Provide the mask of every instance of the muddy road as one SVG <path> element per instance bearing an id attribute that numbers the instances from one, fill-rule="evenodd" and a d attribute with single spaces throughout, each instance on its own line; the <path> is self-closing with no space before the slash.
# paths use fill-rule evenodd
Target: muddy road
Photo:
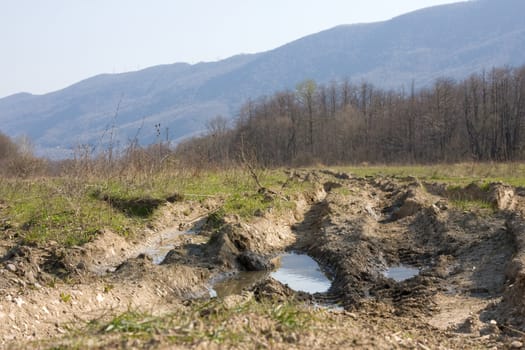
<path id="1" fill-rule="evenodd" d="M 525 191 L 502 184 L 448 188 L 442 184 L 422 183 L 413 178 L 357 178 L 349 174 L 326 171 L 291 171 L 288 180 L 315 183 L 314 190 L 285 199 L 294 203 L 294 209 L 259 213 L 249 220 L 234 216 L 217 216 L 221 200 L 167 203 L 160 220 L 132 241 L 106 231 L 91 243 L 73 248 L 11 246 L 8 241 L 2 242 L 0 278 L 0 345 L 4 347 L 45 346 L 44 339 L 59 339 L 77 326 L 134 308 L 158 315 L 189 307 L 193 300 L 213 299 L 220 303 L 229 303 L 236 298 L 270 299 L 279 301 L 292 300 L 322 309 L 330 320 L 330 329 L 306 330 L 290 340 L 284 333 L 274 342 L 268 342 L 268 334 L 261 330 L 261 344 L 276 348 L 327 348 L 335 346 L 373 348 L 519 348 L 525 331 Z M 297 290 L 314 280 L 312 270 L 322 273 L 329 283 L 317 290 Z M 300 272 L 303 262 L 288 262 L 289 256 L 304 254 L 316 261 Z M 139 343 L 138 348 L 162 348 L 170 345 L 161 341 L 150 345 Z M 295 288 L 289 276 L 298 273 L 303 281 Z M 280 196 L 278 189 L 268 189 L 265 197 Z M 214 345 L 194 341 L 183 346 Z"/>

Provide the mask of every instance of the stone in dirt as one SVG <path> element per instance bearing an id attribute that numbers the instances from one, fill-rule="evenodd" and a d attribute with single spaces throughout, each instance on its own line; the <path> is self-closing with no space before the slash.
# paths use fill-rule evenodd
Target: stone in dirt
<path id="1" fill-rule="evenodd" d="M 10 264 L 6 264 L 6 268 L 7 270 L 12 272 L 16 272 L 17 270 L 16 266 L 14 264 L 8 263 Z"/>
<path id="2" fill-rule="evenodd" d="M 262 300 L 266 298 L 282 301 L 294 299 L 299 300 L 307 301 L 312 299 L 312 296 L 307 293 L 301 292 L 297 292 L 293 290 L 286 285 L 281 284 L 280 282 L 270 277 L 265 279 L 253 286 L 251 290 L 255 296 L 256 300 Z"/>

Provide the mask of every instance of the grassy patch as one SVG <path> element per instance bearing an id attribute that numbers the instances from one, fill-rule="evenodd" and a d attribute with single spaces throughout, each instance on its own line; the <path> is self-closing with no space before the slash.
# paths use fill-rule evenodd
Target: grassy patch
<path id="1" fill-rule="evenodd" d="M 454 208 L 465 211 L 478 210 L 488 210 L 493 211 L 494 209 L 492 205 L 489 202 L 481 200 L 452 200 L 451 203 Z"/>
<path id="2" fill-rule="evenodd" d="M 56 348 L 66 347 L 81 348 L 87 344 L 97 344 L 97 348 L 113 347 L 126 348 L 128 341 L 132 341 L 136 344 L 151 344 L 158 341 L 167 344 L 192 346 L 204 342 L 213 343 L 223 346 L 249 346 L 256 339 L 261 339 L 265 334 L 278 333 L 284 338 L 292 332 L 306 332 L 310 329 L 314 329 L 316 323 L 327 321 L 323 317 L 319 317 L 319 312 L 307 308 L 300 303 L 291 301 L 287 302 L 266 301 L 258 302 L 252 299 L 233 307 L 225 307 L 220 300 L 213 300 L 198 302 L 169 314 L 157 316 L 145 312 L 130 310 L 117 315 L 105 321 L 95 320 L 80 328 L 71 329 L 69 335 L 64 338 L 52 340 L 47 344 L 52 344 Z"/>
<path id="3" fill-rule="evenodd" d="M 161 318 L 134 311 L 127 311 L 113 318 L 108 324 L 104 325 L 100 331 L 101 333 L 117 332 L 139 334 L 148 334 L 154 332 L 162 326 L 160 322 Z"/>
<path id="4" fill-rule="evenodd" d="M 5 201 L 6 205 L 2 210 L 2 216 L 7 217 L 11 223 L 13 234 L 27 244 L 39 245 L 51 241 L 67 246 L 84 244 L 92 239 L 104 228 L 109 228 L 124 235 L 129 233 L 129 227 L 135 226 L 133 222 L 127 219 L 105 204 L 91 198 L 88 193 L 89 184 L 74 180 L 47 178 L 48 179 L 26 180 L 12 179 L 0 181 L 0 197 Z"/>
<path id="5" fill-rule="evenodd" d="M 340 187 L 336 187 L 331 190 L 334 193 L 346 196 L 352 194 L 353 192 L 353 191 L 350 187 L 346 186 L 342 186 Z"/>
<path id="6" fill-rule="evenodd" d="M 223 208 L 217 212 L 218 216 L 235 214 L 245 219 L 269 210 L 291 209 L 294 201 L 286 200 L 299 194 L 315 190 L 315 184 L 293 177 L 289 177 L 285 171 L 279 170 L 258 171 L 259 182 L 270 191 L 258 192 L 258 187 L 250 174 L 242 169 L 221 171 L 157 173 L 147 177 L 129 177 L 105 179 L 55 178 L 44 178 L 28 180 L 14 179 L 0 179 L 0 213 L 10 227 L 9 233 L 26 243 L 40 245 L 53 240 L 64 246 L 80 245 L 92 240 L 101 230 L 108 229 L 125 236 L 132 235 L 154 219 L 157 209 L 168 201 L 188 200 L 203 201 L 210 197 L 222 199 Z M 516 163 L 509 164 L 489 163 L 483 164 L 463 163 L 450 165 L 414 166 L 366 166 L 338 168 L 334 169 L 358 176 L 390 175 L 402 178 L 412 176 L 426 181 L 441 182 L 460 188 L 472 182 L 478 183 L 481 190 L 486 190 L 490 182 L 500 181 L 516 186 L 525 186 L 525 165 Z M 459 208 L 484 207 L 481 203 L 471 204 L 457 202 Z M 342 195 L 350 191 L 345 187 L 332 189 Z"/>
<path id="7" fill-rule="evenodd" d="M 315 184 L 290 176 L 283 170 L 265 170 L 258 173 L 260 184 L 271 191 L 258 192 L 258 187 L 250 174 L 242 169 L 221 171 L 157 173 L 147 177 L 117 177 L 109 179 L 79 178 L 0 179 L 0 214 L 5 225 L 4 233 L 27 244 L 40 245 L 53 241 L 65 246 L 81 245 L 91 240 L 104 229 L 109 229 L 124 236 L 130 236 L 155 219 L 156 210 L 166 202 L 184 200 L 203 201 L 210 197 L 222 199 L 223 207 L 216 213 L 219 224 L 222 216 L 233 213 L 245 219 L 269 210 L 277 211 L 293 208 L 293 201 L 285 199 L 315 190 Z M 426 181 L 444 182 L 452 186 L 463 187 L 472 182 L 477 182 L 484 191 L 490 182 L 500 181 L 516 186 L 525 186 L 525 165 L 516 163 L 508 164 L 486 164 L 464 163 L 452 165 L 418 166 L 367 166 L 339 168 L 334 170 L 347 172 L 357 176 L 389 175 L 399 177 L 413 176 Z M 341 186 L 333 190 L 344 194 L 350 190 Z M 474 206 L 466 203 L 458 203 L 457 207 L 466 208 Z M 479 202 L 475 207 L 484 207 Z"/>
<path id="8" fill-rule="evenodd" d="M 447 164 L 403 166 L 359 166 L 339 168 L 339 169 L 357 176 L 375 176 L 377 175 L 403 177 L 411 176 L 422 180 L 449 183 L 464 186 L 470 183 L 480 181 L 485 184 L 492 182 L 503 182 L 515 186 L 525 186 L 525 164 L 521 163 L 459 163 L 457 164 Z"/>
<path id="9" fill-rule="evenodd" d="M 249 218 L 255 215 L 259 212 L 264 212 L 270 208 L 274 208 L 280 210 L 286 207 L 290 207 L 291 203 L 272 196 L 259 193 L 234 193 L 228 197 L 223 208 L 225 213 L 236 214 L 243 218 Z"/>
<path id="10" fill-rule="evenodd" d="M 281 326 L 283 326 L 289 330 L 293 330 L 305 328 L 311 320 L 307 315 L 304 310 L 299 309 L 297 306 L 289 303 L 285 303 L 269 308 L 268 312 L 273 320 L 274 320 Z"/>
<path id="11" fill-rule="evenodd" d="M 292 203 L 283 197 L 308 189 L 308 183 L 299 181 L 287 181 L 287 174 L 278 170 L 261 172 L 259 181 L 267 188 L 276 190 L 280 195 L 270 196 L 257 192 L 257 186 L 249 174 L 239 169 L 219 172 L 204 172 L 196 173 L 184 172 L 155 174 L 149 177 L 113 179 L 45 178 L 27 180 L 19 179 L 0 179 L 0 212 L 3 222 L 9 222 L 9 234 L 26 244 L 37 245 L 44 245 L 52 241 L 64 246 L 81 245 L 91 240 L 106 228 L 124 236 L 131 236 L 155 219 L 156 210 L 165 203 L 183 200 L 202 201 L 210 197 L 221 199 L 225 204 L 219 214 L 236 214 L 244 218 L 250 217 L 261 211 L 265 211 L 271 208 L 277 210 L 291 207 Z"/>
<path id="12" fill-rule="evenodd" d="M 159 199 L 147 198 L 133 198 L 129 199 L 117 198 L 111 198 L 107 199 L 109 205 L 119 210 L 126 215 L 130 217 L 147 218 L 152 216 L 154 212 L 164 201 Z"/>
<path id="13" fill-rule="evenodd" d="M 185 179 L 180 184 L 178 191 L 188 198 L 192 198 L 199 199 L 214 196 L 219 197 L 224 199 L 224 204 L 222 209 L 217 215 L 235 214 L 246 219 L 254 216 L 259 212 L 263 212 L 270 209 L 278 211 L 285 209 L 289 209 L 293 207 L 293 203 L 285 199 L 286 196 L 291 196 L 301 192 L 309 191 L 313 188 L 312 184 L 308 182 L 294 180 L 289 182 L 287 176 L 283 171 L 279 170 L 264 171 L 259 174 L 259 180 L 263 186 L 279 194 L 275 195 L 268 193 L 259 192 L 255 182 L 249 174 L 241 169 L 218 172 L 210 172 L 202 173 L 197 176 L 190 179 Z"/>

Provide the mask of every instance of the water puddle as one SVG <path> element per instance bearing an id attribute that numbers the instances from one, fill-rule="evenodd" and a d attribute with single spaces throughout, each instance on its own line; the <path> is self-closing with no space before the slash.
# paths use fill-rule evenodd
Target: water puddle
<path id="1" fill-rule="evenodd" d="M 390 267 L 385 271 L 383 273 L 385 277 L 393 279 L 397 282 L 401 282 L 403 281 L 411 278 L 418 275 L 421 271 L 417 268 L 413 267 L 404 265 L 399 265 L 401 266 L 396 266 Z"/>
<path id="2" fill-rule="evenodd" d="M 279 258 L 277 270 L 271 273 L 271 277 L 288 286 L 295 291 L 300 291 L 310 293 L 322 293 L 328 291 L 331 285 L 331 282 L 326 275 L 322 272 L 318 263 L 306 254 L 286 253 Z"/>
<path id="3" fill-rule="evenodd" d="M 276 259 L 277 268 L 271 272 L 266 271 L 252 272 L 241 272 L 221 278 L 217 281 L 213 282 L 210 291 L 210 297 L 224 297 L 230 295 L 237 294 L 270 276 L 294 290 L 310 293 L 320 293 L 327 292 L 331 285 L 331 282 L 328 278 L 321 270 L 317 262 L 307 255 L 303 254 L 289 253 L 284 253 Z"/>
<path id="4" fill-rule="evenodd" d="M 269 276 L 270 272 L 266 271 L 248 272 L 242 271 L 230 277 L 227 277 L 214 283 L 212 289 L 210 289 L 210 297 L 216 297 L 223 298 L 230 295 L 237 295 L 242 293 L 242 291 L 253 286 L 258 282 L 265 279 Z"/>
<path id="5" fill-rule="evenodd" d="M 206 219 L 199 219 L 193 223 L 191 229 L 183 231 L 175 229 L 170 230 L 160 233 L 159 237 L 152 242 L 144 249 L 140 252 L 152 258 L 152 262 L 155 264 L 159 264 L 163 261 L 170 250 L 174 249 L 176 245 L 180 245 L 181 241 L 179 236 L 183 235 L 187 235 L 196 234 L 204 224 Z"/>

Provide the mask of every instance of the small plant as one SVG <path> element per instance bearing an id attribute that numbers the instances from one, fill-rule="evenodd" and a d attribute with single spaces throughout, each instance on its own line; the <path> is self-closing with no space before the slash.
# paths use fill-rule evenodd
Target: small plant
<path id="1" fill-rule="evenodd" d="M 156 330 L 161 319 L 154 317 L 141 313 L 133 311 L 127 311 L 112 319 L 107 325 L 103 327 L 102 332 L 106 333 L 113 332 L 140 333 L 151 333 Z"/>
<path id="2" fill-rule="evenodd" d="M 208 216 L 206 220 L 206 228 L 212 232 L 219 230 L 225 223 L 224 218 L 225 213 L 223 208 L 220 209 L 215 211 L 208 215 Z"/>
<path id="3" fill-rule="evenodd" d="M 70 294 L 62 292 L 60 294 L 60 298 L 62 302 L 67 303 L 71 302 L 71 298 L 72 298 Z"/>
<path id="4" fill-rule="evenodd" d="M 485 209 L 486 210 L 493 210 L 493 207 L 489 202 L 481 200 L 453 200 L 451 202 L 454 207 L 460 210 L 465 211 Z"/>
<path id="5" fill-rule="evenodd" d="M 485 182 L 483 183 L 479 186 L 480 190 L 484 191 L 485 192 L 489 192 L 491 185 L 491 183 L 489 182 Z"/>
<path id="6" fill-rule="evenodd" d="M 283 326 L 289 329 L 294 329 L 303 328 L 308 321 L 307 313 L 300 310 L 298 306 L 287 303 L 288 304 L 280 304 L 275 307 L 269 309 L 269 312 L 272 318 L 279 322 Z"/>
<path id="7" fill-rule="evenodd" d="M 103 291 L 104 293 L 108 293 L 112 290 L 114 289 L 114 285 L 110 284 L 106 284 L 108 285 L 105 285 Z"/>
<path id="8" fill-rule="evenodd" d="M 47 283 L 47 286 L 51 288 L 55 288 L 57 283 L 57 281 L 56 277 L 53 276 Z"/>

